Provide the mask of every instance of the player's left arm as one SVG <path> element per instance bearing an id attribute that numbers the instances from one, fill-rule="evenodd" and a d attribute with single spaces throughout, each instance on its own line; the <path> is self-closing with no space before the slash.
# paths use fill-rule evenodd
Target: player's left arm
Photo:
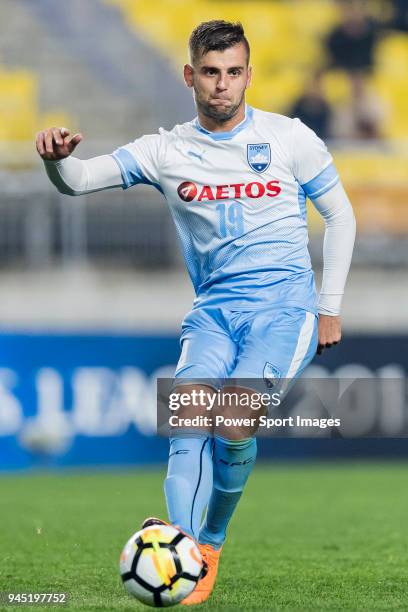
<path id="1" fill-rule="evenodd" d="M 337 182 L 335 186 L 319 197 L 312 199 L 314 205 L 325 221 L 325 231 L 323 249 L 323 274 L 321 290 L 318 305 L 319 320 L 318 325 L 318 348 L 317 353 L 321 354 L 322 350 L 338 343 L 341 339 L 341 328 L 340 309 L 351 261 L 356 231 L 356 221 L 350 201 L 341 183 Z"/>
<path id="2" fill-rule="evenodd" d="M 325 231 L 323 251 L 324 262 L 322 284 L 318 305 L 319 320 L 318 329 L 318 354 L 341 340 L 341 323 L 340 314 L 341 304 L 352 255 L 356 229 L 356 223 L 351 204 L 341 183 L 331 155 L 323 141 L 310 129 L 297 118 L 293 122 L 292 158 L 294 176 L 325 221 Z"/>

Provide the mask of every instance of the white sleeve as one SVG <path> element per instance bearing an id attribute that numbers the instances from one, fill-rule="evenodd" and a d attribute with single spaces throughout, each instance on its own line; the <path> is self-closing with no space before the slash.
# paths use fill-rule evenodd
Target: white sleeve
<path id="1" fill-rule="evenodd" d="M 46 171 L 50 179 L 60 192 L 69 195 L 78 195 L 118 187 L 125 189 L 136 184 L 142 184 L 153 185 L 161 191 L 159 169 L 161 165 L 162 151 L 164 141 L 163 132 L 160 134 L 143 136 L 131 143 L 117 149 L 110 155 L 105 155 L 85 160 L 81 160 L 71 156 L 59 161 L 44 161 Z"/>
<path id="2" fill-rule="evenodd" d="M 44 160 L 45 169 L 51 181 L 61 193 L 69 195 L 80 195 L 93 192 L 122 186 L 122 176 L 117 164 L 110 155 L 105 155 L 85 160 L 81 160 L 71 156 L 58 161 L 50 161 Z"/>
<path id="3" fill-rule="evenodd" d="M 309 128 L 298 119 L 293 119 L 292 154 L 293 174 L 298 182 L 309 197 L 318 197 L 333 187 L 339 179 L 338 175 L 333 163 L 333 159 L 324 142 Z"/>
<path id="4" fill-rule="evenodd" d="M 318 313 L 333 316 L 340 314 L 341 302 L 351 261 L 356 231 L 356 223 L 352 207 L 342 184 L 338 182 L 334 187 L 324 194 L 312 200 L 315 207 L 324 219 L 326 228 L 324 237 L 323 254 L 323 274 L 321 290 L 318 305 Z"/>
<path id="5" fill-rule="evenodd" d="M 331 155 L 323 141 L 309 128 L 298 119 L 294 119 L 293 124 L 292 159 L 294 176 L 307 196 L 311 199 L 315 207 L 324 219 L 326 225 L 323 250 L 323 274 L 322 285 L 318 305 L 318 313 L 334 316 L 340 314 L 341 302 L 350 265 L 355 237 L 356 225 L 352 207 L 341 183 Z"/>
<path id="6" fill-rule="evenodd" d="M 165 143 L 163 135 L 164 129 L 160 134 L 146 135 L 130 143 L 115 150 L 112 156 L 118 165 L 121 171 L 123 187 L 125 189 L 137 184 L 141 184 L 153 185 L 161 191 L 160 182 L 160 170 L 162 166 L 163 152 Z"/>

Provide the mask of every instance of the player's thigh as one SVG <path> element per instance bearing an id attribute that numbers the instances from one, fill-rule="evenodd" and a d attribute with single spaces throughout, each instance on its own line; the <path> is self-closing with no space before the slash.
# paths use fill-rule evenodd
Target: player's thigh
<path id="1" fill-rule="evenodd" d="M 206 384 L 218 389 L 234 366 L 237 350 L 236 344 L 224 327 L 218 309 L 198 309 L 190 312 L 183 322 L 181 341 L 181 354 L 176 370 L 174 383 L 179 386 L 183 384 L 189 385 L 193 383 Z"/>
<path id="2" fill-rule="evenodd" d="M 228 406 L 225 402 L 221 412 L 226 418 L 217 430 L 218 434 L 231 439 L 241 439 L 255 434 L 259 424 L 259 417 L 267 413 L 271 403 L 263 403 L 269 392 L 280 393 L 282 397 L 290 387 L 290 380 L 294 380 L 312 360 L 317 348 L 317 317 L 313 314 L 298 308 L 288 308 L 279 310 L 270 310 L 251 313 L 248 318 L 248 313 L 242 313 L 240 331 L 241 337 L 236 362 L 222 391 L 237 391 L 239 398 L 235 405 Z M 241 424 L 231 426 L 227 419 L 236 416 L 242 417 Z"/>
<path id="3" fill-rule="evenodd" d="M 264 311 L 254 313 L 252 321 L 248 324 L 247 331 L 240 345 L 235 366 L 230 376 L 235 379 L 256 378 L 264 381 L 267 389 L 273 386 L 280 379 L 295 379 L 311 361 L 316 353 L 317 345 L 317 316 L 312 313 L 299 308 L 292 307 L 280 310 Z"/>

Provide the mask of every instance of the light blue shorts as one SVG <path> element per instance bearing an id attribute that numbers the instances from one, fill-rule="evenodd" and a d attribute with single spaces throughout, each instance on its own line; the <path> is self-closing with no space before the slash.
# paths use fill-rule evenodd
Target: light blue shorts
<path id="1" fill-rule="evenodd" d="M 316 354 L 317 344 L 317 315 L 297 307 L 268 308 L 254 311 L 237 311 L 215 307 L 204 307 L 192 310 L 183 320 L 181 340 L 181 354 L 175 374 L 175 383 L 182 380 L 196 382 L 213 381 L 212 386 L 218 388 L 222 387 L 226 379 L 257 379 L 265 383 L 265 388 L 271 388 L 278 379 L 293 379 L 300 375 Z"/>

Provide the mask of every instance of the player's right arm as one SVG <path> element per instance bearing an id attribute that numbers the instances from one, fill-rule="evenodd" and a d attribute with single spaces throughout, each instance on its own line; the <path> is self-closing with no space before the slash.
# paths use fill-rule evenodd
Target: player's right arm
<path id="1" fill-rule="evenodd" d="M 115 159 L 109 155 L 103 155 L 86 160 L 82 160 L 71 156 L 76 147 L 83 139 L 82 134 L 78 133 L 71 136 L 69 130 L 65 128 L 49 128 L 38 133 L 36 139 L 36 148 L 44 162 L 46 171 L 51 181 L 61 193 L 73 196 L 123 186 L 123 180 L 121 171 Z"/>

